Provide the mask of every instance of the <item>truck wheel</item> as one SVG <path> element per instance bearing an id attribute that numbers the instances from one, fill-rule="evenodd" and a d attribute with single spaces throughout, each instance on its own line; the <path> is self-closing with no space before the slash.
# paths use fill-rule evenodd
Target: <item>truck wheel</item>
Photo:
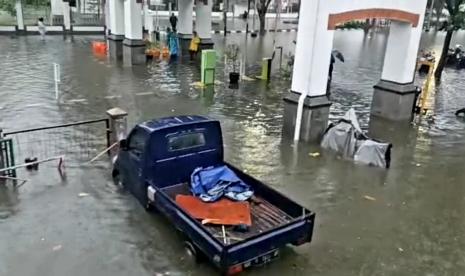
<path id="1" fill-rule="evenodd" d="M 185 251 L 188 261 L 192 264 L 197 264 L 201 262 L 201 255 L 199 251 L 193 243 L 189 241 L 185 241 L 184 243 Z"/>
<path id="2" fill-rule="evenodd" d="M 112 172 L 112 178 L 115 185 L 120 187 L 124 187 L 124 182 L 123 184 L 122 178 L 118 170 L 114 169 Z"/>

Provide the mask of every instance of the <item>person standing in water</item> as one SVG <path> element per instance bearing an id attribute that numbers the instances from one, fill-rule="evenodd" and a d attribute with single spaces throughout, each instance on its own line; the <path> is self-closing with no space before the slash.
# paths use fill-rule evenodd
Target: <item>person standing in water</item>
<path id="1" fill-rule="evenodd" d="M 167 36 L 167 44 L 170 51 L 171 62 L 172 61 L 176 59 L 177 59 L 178 54 L 179 50 L 178 38 L 176 32 L 170 30 L 170 28 L 167 28 L 168 35 Z"/>
<path id="2" fill-rule="evenodd" d="M 38 30 L 41 36 L 41 39 L 44 40 L 45 40 L 46 28 L 44 23 L 44 19 L 42 17 L 38 19 Z"/>
<path id="3" fill-rule="evenodd" d="M 176 34 L 177 28 L 177 22 L 178 20 L 174 13 L 172 13 L 169 19 L 171 26 L 173 30 L 173 32 L 175 32 Z"/>
<path id="4" fill-rule="evenodd" d="M 190 58 L 192 61 L 196 57 L 199 50 L 199 45 L 201 41 L 199 36 L 198 35 L 196 31 L 193 32 L 193 37 L 190 43 L 189 50 L 190 54 Z"/>

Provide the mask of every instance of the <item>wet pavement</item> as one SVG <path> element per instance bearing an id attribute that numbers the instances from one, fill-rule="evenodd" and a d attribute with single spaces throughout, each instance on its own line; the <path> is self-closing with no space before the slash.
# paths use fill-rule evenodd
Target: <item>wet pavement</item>
<path id="1" fill-rule="evenodd" d="M 357 165 L 325 152 L 318 158 L 310 157 L 307 153 L 320 150 L 315 144 L 292 147 L 289 141 L 281 139 L 283 104 L 281 99 L 290 88 L 290 82 L 276 69 L 273 74 L 275 78 L 268 84 L 259 81 L 242 83 L 239 90 L 230 90 L 224 82 L 202 92 L 190 85 L 201 77 L 199 70 L 189 62 L 170 64 L 163 61 L 137 67 L 126 67 L 92 55 L 89 43 L 99 37 L 77 37 L 65 39 L 59 36 L 47 37 L 45 44 L 38 37 L 0 38 L 0 127 L 11 130 L 103 117 L 107 109 L 118 106 L 128 111 L 130 125 L 155 117 L 180 114 L 206 114 L 221 121 L 225 138 L 226 159 L 317 213 L 313 243 L 297 248 L 287 247 L 279 260 L 265 267 L 249 271 L 244 275 L 462 275 L 465 268 L 464 210 L 465 206 L 465 190 L 464 186 L 465 122 L 457 119 L 453 112 L 465 105 L 463 72 L 447 69 L 433 98 L 435 121 L 423 119 L 413 126 L 394 124 L 378 120 L 368 120 L 373 86 L 379 79 L 387 33 L 381 32 L 364 36 L 362 31 L 342 31 L 336 33 L 334 45 L 345 55 L 346 62 L 335 65 L 332 99 L 331 118 L 337 118 L 353 105 L 361 118 L 362 124 L 374 137 L 394 143 L 392 167 L 389 171 Z M 19 176 L 31 180 L 20 188 L 0 187 L 0 275 L 211 275 L 216 272 L 207 264 L 195 266 L 185 261 L 182 240 L 171 225 L 161 216 L 146 213 L 132 197 L 112 184 L 109 163 L 105 158 L 93 165 L 73 162 L 71 154 L 65 180 L 59 176 L 53 163 L 41 166 L 38 172 L 19 171 Z M 248 40 L 249 75 L 255 72 L 262 57 L 271 56 L 273 40 L 287 52 L 292 52 L 296 33 L 282 33 Z M 54 100 L 52 62 L 58 62 L 62 67 L 62 93 L 59 104 Z M 235 41 L 245 46 L 244 35 L 214 36 L 220 54 L 225 44 Z M 439 51 L 444 34 L 428 33 L 423 38 L 423 45 Z M 222 63 L 217 70 L 217 79 L 224 81 L 228 72 Z M 454 40 L 463 43 L 465 34 L 460 32 Z M 375 197 L 375 201 L 365 200 L 364 195 Z M 90 133 L 83 133 L 81 139 L 85 139 Z"/>

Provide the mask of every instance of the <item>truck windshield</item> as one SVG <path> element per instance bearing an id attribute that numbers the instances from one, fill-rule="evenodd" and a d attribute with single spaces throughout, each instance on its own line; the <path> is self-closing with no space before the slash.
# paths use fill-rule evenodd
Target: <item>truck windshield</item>
<path id="1" fill-rule="evenodd" d="M 200 147 L 205 145 L 205 138 L 203 133 L 199 132 L 195 133 L 193 133 L 183 134 L 178 136 L 172 137 L 169 138 L 168 143 L 168 147 L 169 151 L 176 151 L 195 148 L 196 147 Z"/>

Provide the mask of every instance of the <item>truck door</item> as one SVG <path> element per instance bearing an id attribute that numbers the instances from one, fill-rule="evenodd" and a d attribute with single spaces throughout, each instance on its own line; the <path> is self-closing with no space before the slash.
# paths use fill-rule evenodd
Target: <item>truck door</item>
<path id="1" fill-rule="evenodd" d="M 139 128 L 135 128 L 131 133 L 128 139 L 127 162 L 125 165 L 126 169 L 125 173 L 126 177 L 125 182 L 127 189 L 145 206 L 147 201 L 146 190 L 146 186 L 145 182 L 143 178 L 143 169 L 144 163 L 143 159 L 145 147 L 148 136 L 147 132 L 143 129 Z"/>

